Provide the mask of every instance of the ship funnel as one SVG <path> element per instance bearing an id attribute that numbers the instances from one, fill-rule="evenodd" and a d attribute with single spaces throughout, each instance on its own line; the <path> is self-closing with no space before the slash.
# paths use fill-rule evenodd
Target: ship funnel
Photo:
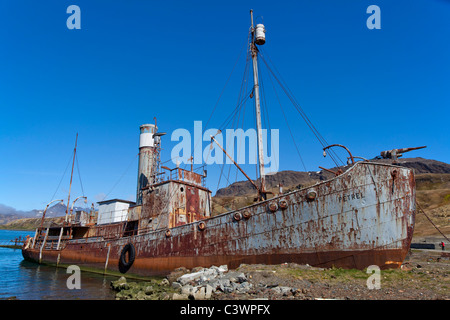
<path id="1" fill-rule="evenodd" d="M 265 42 L 265 33 L 266 31 L 263 24 L 257 24 L 255 30 L 255 43 L 258 45 L 263 45 Z"/>
<path id="2" fill-rule="evenodd" d="M 151 124 L 145 124 L 140 126 L 140 139 L 139 148 L 149 147 L 153 147 L 154 145 L 154 140 L 153 136 L 156 132 L 157 128 L 155 125 Z"/>
<path id="3" fill-rule="evenodd" d="M 159 152 L 158 148 L 159 144 L 159 136 L 155 136 L 157 129 L 156 125 L 152 124 L 145 124 L 140 126 L 139 149 L 138 181 L 137 187 L 137 191 L 136 204 L 138 205 L 142 204 L 142 189 L 154 183 L 154 178 L 157 171 Z"/>

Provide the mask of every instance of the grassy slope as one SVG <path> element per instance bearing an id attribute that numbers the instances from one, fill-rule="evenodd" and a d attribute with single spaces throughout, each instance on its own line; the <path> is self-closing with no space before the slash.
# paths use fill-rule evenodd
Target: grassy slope
<path id="1" fill-rule="evenodd" d="M 0 225 L 0 229 L 19 230 L 34 230 L 39 226 L 41 222 L 41 218 L 26 218 L 24 219 L 20 219 L 12 221 L 6 224 Z M 48 223 L 52 223 L 61 224 L 64 219 L 64 217 L 58 217 L 56 218 L 51 218 L 45 219 L 44 226 L 46 226 L 50 224 Z"/>

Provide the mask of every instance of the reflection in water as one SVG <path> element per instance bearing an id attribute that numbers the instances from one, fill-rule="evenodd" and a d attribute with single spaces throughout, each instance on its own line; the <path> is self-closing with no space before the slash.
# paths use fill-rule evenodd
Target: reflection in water
<path id="1" fill-rule="evenodd" d="M 50 272 L 50 276 L 49 291 L 51 292 L 55 292 L 57 289 L 58 283 L 57 285 L 58 273 L 59 268 L 55 268 L 55 270 L 53 274 Z"/>
<path id="2" fill-rule="evenodd" d="M 32 263 L 23 260 L 20 266 L 26 279 L 26 283 L 24 283 L 21 290 L 22 298 L 15 294 L 19 299 L 38 300 L 93 300 L 105 300 L 114 299 L 114 295 L 109 286 L 111 281 L 117 279 L 114 277 L 107 276 L 86 272 L 81 272 L 81 289 L 69 289 L 67 286 L 67 280 L 73 273 L 66 273 L 66 268 L 57 268 L 50 266 L 40 265 Z"/>

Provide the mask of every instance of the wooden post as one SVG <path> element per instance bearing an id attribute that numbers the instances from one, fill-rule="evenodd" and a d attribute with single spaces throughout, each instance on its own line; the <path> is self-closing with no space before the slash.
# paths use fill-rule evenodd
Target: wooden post
<path id="1" fill-rule="evenodd" d="M 42 257 L 42 252 L 45 246 L 47 239 L 49 231 L 49 228 L 46 229 L 46 234 L 42 243 L 40 250 L 39 259 L 39 263 L 41 263 Z"/>
<path id="2" fill-rule="evenodd" d="M 35 246 L 35 242 L 38 236 L 38 228 L 36 228 L 35 235 L 33 238 L 31 247 L 33 250 Z"/>
<path id="3" fill-rule="evenodd" d="M 106 259 L 105 263 L 104 272 L 106 274 L 108 264 L 110 252 L 111 246 L 109 242 L 107 245 L 108 246 L 108 250 Z"/>

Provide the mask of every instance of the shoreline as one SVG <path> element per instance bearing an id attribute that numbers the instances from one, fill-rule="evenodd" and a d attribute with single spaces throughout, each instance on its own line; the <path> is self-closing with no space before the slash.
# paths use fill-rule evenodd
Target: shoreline
<path id="1" fill-rule="evenodd" d="M 128 282 L 126 274 L 116 281 L 111 281 L 111 289 L 116 292 L 116 300 L 257 300 L 261 299 L 270 300 L 450 300 L 450 255 L 438 251 L 420 250 L 412 249 L 400 268 L 379 271 L 379 287 L 371 287 L 369 283 L 376 273 L 371 270 L 344 269 L 338 268 L 319 268 L 291 263 L 272 265 L 257 264 L 253 265 L 242 265 L 235 269 L 229 271 L 225 266 L 206 268 L 197 267 L 191 270 L 183 268 L 178 268 L 160 282 Z"/>

